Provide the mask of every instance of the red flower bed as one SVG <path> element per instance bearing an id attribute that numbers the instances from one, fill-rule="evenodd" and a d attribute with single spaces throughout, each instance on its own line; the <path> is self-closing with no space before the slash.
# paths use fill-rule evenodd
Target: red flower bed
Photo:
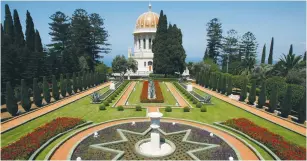
<path id="1" fill-rule="evenodd" d="M 249 120 L 244 118 L 239 118 L 237 119 L 230 119 L 223 123 L 224 124 L 240 131 L 246 134 L 265 145 L 270 149 L 278 156 L 283 160 L 305 160 L 306 158 L 306 148 L 298 146 L 298 145 L 291 143 L 287 141 L 281 136 L 273 133 L 266 129 L 255 124 Z"/>
<path id="2" fill-rule="evenodd" d="M 41 146 L 47 141 L 58 134 L 68 130 L 76 126 L 77 125 L 84 123 L 84 121 L 80 119 L 76 118 L 73 118 L 64 117 L 60 118 L 57 118 L 50 122 L 40 127 L 39 127 L 32 132 L 21 138 L 17 141 L 9 145 L 2 148 L 1 149 L 1 160 L 27 160 L 31 155 L 33 153 Z"/>
<path id="3" fill-rule="evenodd" d="M 148 83 L 149 83 L 148 81 L 144 81 L 143 84 L 142 92 L 140 98 L 141 102 L 144 103 L 162 103 L 164 102 L 164 98 L 158 81 L 154 81 L 155 89 L 156 98 L 154 99 L 148 99 Z"/>

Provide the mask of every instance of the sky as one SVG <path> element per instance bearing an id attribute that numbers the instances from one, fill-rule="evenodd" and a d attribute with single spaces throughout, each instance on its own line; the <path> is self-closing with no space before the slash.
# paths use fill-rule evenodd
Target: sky
<path id="1" fill-rule="evenodd" d="M 183 38 L 183 46 L 187 55 L 186 61 L 200 61 L 203 57 L 207 42 L 206 31 L 206 25 L 212 18 L 217 18 L 222 22 L 223 36 L 229 29 L 235 29 L 241 36 L 248 31 L 252 32 L 255 36 L 259 45 L 257 51 L 257 59 L 260 59 L 263 45 L 266 44 L 266 52 L 268 57 L 270 42 L 272 37 L 274 37 L 274 51 L 273 60 L 278 60 L 282 55 L 288 53 L 290 45 L 293 44 L 293 50 L 295 54 L 302 55 L 306 50 L 306 2 L 279 2 L 275 1 L 269 2 L 264 1 L 252 2 L 245 1 L 229 2 L 218 2 L 200 1 L 196 2 L 168 1 L 151 1 L 152 11 L 159 14 L 161 9 L 167 16 L 168 22 L 176 25 L 182 30 Z M 71 17 L 75 9 L 81 8 L 86 10 L 89 13 L 98 13 L 104 20 L 105 26 L 108 31 L 110 36 L 109 41 L 112 51 L 108 55 L 104 55 L 103 61 L 107 64 L 110 65 L 113 58 L 117 55 L 123 55 L 127 56 L 128 51 L 128 47 L 133 47 L 133 33 L 136 21 L 139 15 L 148 11 L 148 7 L 149 1 L 141 1 L 127 2 L 114 1 L 110 2 L 104 1 L 96 1 L 92 2 L 80 1 L 69 1 L 65 2 L 57 1 L 50 2 L 28 1 L 1 1 L 1 22 L 4 22 L 4 5 L 8 4 L 12 13 L 15 8 L 18 11 L 23 29 L 25 30 L 26 11 L 29 10 L 33 19 L 35 27 L 40 33 L 43 44 L 49 44 L 51 41 L 49 25 L 47 24 L 52 21 L 48 18 L 57 11 L 60 11 Z"/>

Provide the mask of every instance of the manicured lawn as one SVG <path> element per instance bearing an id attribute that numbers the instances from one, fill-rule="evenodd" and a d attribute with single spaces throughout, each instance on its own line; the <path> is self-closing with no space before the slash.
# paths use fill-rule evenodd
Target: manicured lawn
<path id="1" fill-rule="evenodd" d="M 164 99 L 164 103 L 141 103 L 140 101 L 140 97 L 143 86 L 143 82 L 141 81 L 135 85 L 136 90 L 132 92 L 128 100 L 129 105 L 136 105 L 136 104 L 144 106 L 175 106 L 177 101 L 176 100 L 173 95 L 172 95 L 170 91 L 167 91 L 167 87 L 164 83 L 160 82 L 159 82 L 162 92 Z"/>
<path id="2" fill-rule="evenodd" d="M 74 117 L 81 118 L 85 120 L 92 121 L 96 123 L 105 121 L 113 119 L 117 119 L 129 117 L 142 117 L 146 116 L 146 110 L 144 110 L 137 112 L 133 109 L 126 109 L 123 111 L 119 111 L 115 108 L 109 107 L 104 111 L 99 111 L 99 104 L 90 104 L 90 96 L 81 99 L 77 101 L 59 109 L 45 115 L 27 123 L 16 128 L 1 135 L 2 143 L 1 145 L 2 147 L 11 143 L 30 132 L 36 128 L 50 121 L 55 118 L 60 117 Z M 101 90 L 103 91 L 107 91 L 109 87 L 107 87 Z M 112 104 L 115 102 L 113 100 Z"/>
<path id="3" fill-rule="evenodd" d="M 214 97 L 212 97 L 212 103 L 214 103 L 214 105 L 208 105 L 207 108 L 208 112 L 200 112 L 200 109 L 196 108 L 190 110 L 192 111 L 188 112 L 185 112 L 184 113 L 182 109 L 173 109 L 173 112 L 165 112 L 164 109 L 159 110 L 164 113 L 163 117 L 169 117 L 187 119 L 213 124 L 211 123 L 215 122 L 219 122 L 229 120 L 227 119 L 238 118 L 243 117 L 249 119 L 259 125 L 267 128 L 271 131 L 278 134 L 283 136 L 289 141 L 297 144 L 301 146 L 306 147 L 305 143 L 307 139 L 303 136 L 282 127 L 252 114 L 232 105 Z M 205 94 L 205 93 L 199 90 L 194 90 L 203 95 Z"/>

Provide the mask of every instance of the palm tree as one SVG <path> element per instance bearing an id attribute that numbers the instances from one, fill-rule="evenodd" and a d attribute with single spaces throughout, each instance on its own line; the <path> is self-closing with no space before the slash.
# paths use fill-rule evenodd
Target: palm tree
<path id="1" fill-rule="evenodd" d="M 297 56 L 291 52 L 290 51 L 288 55 L 283 54 L 283 56 L 284 57 L 280 58 L 280 62 L 282 66 L 284 69 L 283 74 L 284 76 L 287 75 L 290 70 L 298 66 L 299 63 L 302 58 L 302 56 L 301 55 Z"/>

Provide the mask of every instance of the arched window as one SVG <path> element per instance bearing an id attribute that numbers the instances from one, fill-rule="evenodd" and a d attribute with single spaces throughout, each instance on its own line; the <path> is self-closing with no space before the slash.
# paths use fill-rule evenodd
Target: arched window
<path id="1" fill-rule="evenodd" d="M 146 67 L 146 62 L 144 62 L 144 67 Z"/>
<path id="2" fill-rule="evenodd" d="M 151 66 L 153 64 L 152 61 L 149 61 L 148 64 L 148 66 Z"/>

